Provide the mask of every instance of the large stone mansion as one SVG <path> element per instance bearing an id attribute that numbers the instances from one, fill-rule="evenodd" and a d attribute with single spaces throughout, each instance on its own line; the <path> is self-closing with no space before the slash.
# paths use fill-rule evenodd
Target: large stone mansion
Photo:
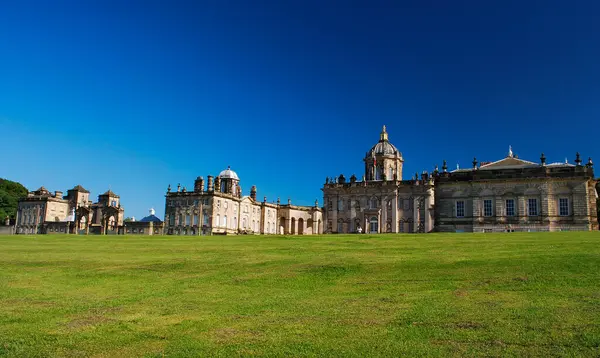
<path id="1" fill-rule="evenodd" d="M 16 234 L 72 233 L 87 234 L 96 234 L 123 233 L 124 208 L 120 204 L 120 197 L 110 190 L 98 196 L 98 201 L 94 204 L 90 199 L 90 192 L 81 186 L 78 185 L 68 191 L 65 197 L 62 191 L 56 191 L 52 193 L 43 187 L 29 193 L 26 197 L 21 199 L 18 204 L 16 223 Z"/>
<path id="2" fill-rule="evenodd" d="M 185 188 L 178 185 L 176 191 L 172 191 L 170 184 L 166 194 L 164 234 L 177 235 L 254 234 L 291 234 L 306 235 L 323 233 L 322 211 L 317 202 L 312 206 L 302 206 L 292 205 L 289 198 L 287 204 L 282 204 L 278 198 L 276 203 L 268 203 L 266 197 L 261 201 L 257 200 L 257 186 L 251 186 L 250 195 L 243 196 L 238 175 L 228 167 L 215 177 L 208 175 L 206 184 L 203 177 L 198 177 L 195 181 L 193 190 L 189 191 Z"/>
<path id="3" fill-rule="evenodd" d="M 166 195 L 164 223 L 153 213 L 138 222 L 125 222 L 119 196 L 110 190 L 99 196 L 96 204 L 89 200 L 89 192 L 79 185 L 68 191 L 65 197 L 62 192 L 51 193 L 43 187 L 29 194 L 18 203 L 16 233 L 63 233 L 203 235 L 234 234 L 276 234 L 305 235 L 325 233 L 403 233 L 452 232 L 537 231 L 598 230 L 596 182 L 591 157 L 584 165 L 578 152 L 574 163 L 547 163 L 543 152 L 538 163 L 520 159 L 509 149 L 507 156 L 493 162 L 479 162 L 474 157 L 471 168 L 448 171 L 445 160 L 440 170 L 436 167 L 432 173 L 425 172 L 403 180 L 404 159 L 401 152 L 390 142 L 385 125 L 378 141 L 365 155 L 363 178 L 340 176 L 336 178 L 327 178 L 323 187 L 323 207 L 292 205 L 291 201 L 271 203 L 257 200 L 257 186 L 252 186 L 248 195 L 243 195 L 238 174 L 228 167 L 217 176 L 197 177 L 191 191 L 180 185 L 174 191 L 169 184 Z"/>
<path id="4" fill-rule="evenodd" d="M 584 166 L 578 152 L 574 163 L 547 163 L 543 152 L 538 163 L 519 159 L 510 149 L 506 157 L 494 162 L 479 163 L 474 157 L 472 168 L 448 171 L 445 160 L 441 170 L 436 167 L 432 174 L 425 172 L 403 181 L 403 155 L 390 141 L 384 125 L 379 141 L 364 156 L 365 171 L 361 181 L 353 175 L 347 180 L 343 174 L 336 178 L 327 178 L 323 188 L 324 204 L 323 213 L 326 233 L 345 233 L 360 232 L 379 233 L 426 232 L 436 231 L 455 232 L 532 231 L 598 230 L 596 206 L 597 196 L 591 157 Z"/>

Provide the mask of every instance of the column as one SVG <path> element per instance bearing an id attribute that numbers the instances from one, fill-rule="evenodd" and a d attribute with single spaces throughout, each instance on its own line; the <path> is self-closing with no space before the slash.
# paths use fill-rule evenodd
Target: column
<path id="1" fill-rule="evenodd" d="M 418 232 L 418 230 L 420 223 L 420 214 L 419 197 L 414 197 L 413 200 L 413 232 Z"/>
<path id="2" fill-rule="evenodd" d="M 383 198 L 381 200 L 381 206 L 380 213 L 379 218 L 380 216 L 379 224 L 380 222 L 379 229 L 379 233 L 383 233 L 387 232 L 387 200 Z"/>
<path id="3" fill-rule="evenodd" d="M 433 231 L 433 220 L 430 209 L 433 199 L 433 194 L 431 190 L 429 190 L 427 196 L 425 197 L 424 204 L 424 216 L 425 214 L 424 230 L 426 233 L 431 231 L 432 229 Z"/>
<path id="4" fill-rule="evenodd" d="M 396 192 L 393 197 L 392 208 L 392 232 L 397 234 L 398 230 L 398 222 L 397 215 L 398 207 L 397 209 L 398 197 L 398 193 Z"/>

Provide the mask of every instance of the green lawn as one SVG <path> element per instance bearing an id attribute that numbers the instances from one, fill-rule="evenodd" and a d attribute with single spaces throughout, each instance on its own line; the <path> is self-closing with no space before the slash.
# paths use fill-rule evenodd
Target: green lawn
<path id="1" fill-rule="evenodd" d="M 372 235 L 281 237 L 237 236 L 191 237 L 0 236 L 0 356 L 17 357 L 80 356 L 113 357 L 146 356 L 331 356 L 354 357 L 377 356 L 393 357 L 438 356 L 600 356 L 600 233 L 560 233 Z"/>

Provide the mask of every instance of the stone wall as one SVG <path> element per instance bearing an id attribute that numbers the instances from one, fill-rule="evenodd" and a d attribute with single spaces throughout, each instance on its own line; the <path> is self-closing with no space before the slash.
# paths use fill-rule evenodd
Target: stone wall
<path id="1" fill-rule="evenodd" d="M 16 229 L 12 226 L 0 226 L 0 235 L 10 235 L 14 234 L 15 230 Z"/>

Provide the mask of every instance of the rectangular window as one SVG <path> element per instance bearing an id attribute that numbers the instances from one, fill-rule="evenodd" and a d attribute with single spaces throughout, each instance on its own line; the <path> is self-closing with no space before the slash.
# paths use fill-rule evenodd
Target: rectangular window
<path id="1" fill-rule="evenodd" d="M 465 202 L 463 201 L 457 201 L 456 204 L 456 217 L 459 218 L 463 218 L 465 215 Z"/>
<path id="2" fill-rule="evenodd" d="M 493 215 L 492 204 L 492 200 L 487 199 L 483 201 L 484 205 L 484 216 L 489 217 L 490 217 Z"/>
<path id="3" fill-rule="evenodd" d="M 562 216 L 568 216 L 569 214 L 569 199 L 567 198 L 560 198 L 559 201 L 559 215 Z"/>
<path id="4" fill-rule="evenodd" d="M 338 223 L 337 233 L 338 231 L 338 233 L 342 233 L 343 231 L 343 223 L 339 222 L 341 223 Z"/>
<path id="5" fill-rule="evenodd" d="M 515 204 L 514 199 L 507 199 L 506 202 L 506 216 L 515 216 Z"/>
<path id="6" fill-rule="evenodd" d="M 529 198 L 528 201 L 528 212 L 529 216 L 537 216 L 538 214 L 538 206 L 537 199 L 535 198 Z"/>
<path id="7" fill-rule="evenodd" d="M 369 201 L 370 205 L 370 209 L 376 209 L 377 207 L 377 199 L 372 199 Z"/>

